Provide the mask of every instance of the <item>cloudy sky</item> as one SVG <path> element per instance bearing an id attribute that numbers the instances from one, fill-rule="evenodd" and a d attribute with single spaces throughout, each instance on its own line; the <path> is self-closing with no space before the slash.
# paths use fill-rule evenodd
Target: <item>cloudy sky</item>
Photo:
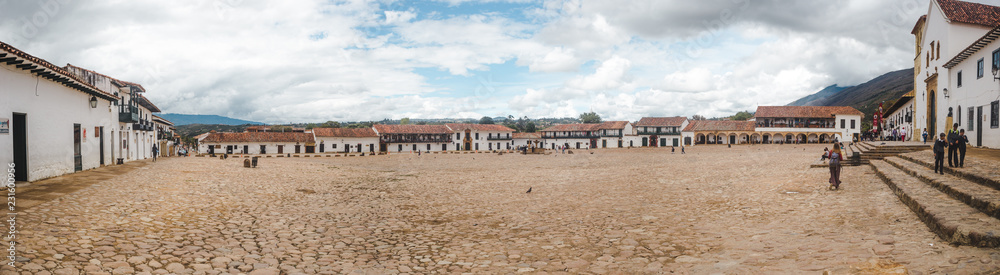
<path id="1" fill-rule="evenodd" d="M 574 117 L 585 111 L 595 110 L 606 119 L 635 120 L 643 116 L 722 116 L 764 105 L 782 105 L 831 85 L 856 85 L 887 72 L 912 67 L 913 38 L 910 31 L 917 18 L 928 10 L 928 0 L 835 0 L 813 1 L 773 0 L 655 0 L 437 1 L 295 0 L 273 1 L 241 0 L 181 1 L 96 0 L 92 1 L 50 0 L 29 1 L 0 0 L 0 40 L 59 65 L 72 64 L 143 85 L 153 102 L 167 113 L 214 114 L 270 123 L 375 120 L 386 118 L 477 118 L 483 116 Z"/>

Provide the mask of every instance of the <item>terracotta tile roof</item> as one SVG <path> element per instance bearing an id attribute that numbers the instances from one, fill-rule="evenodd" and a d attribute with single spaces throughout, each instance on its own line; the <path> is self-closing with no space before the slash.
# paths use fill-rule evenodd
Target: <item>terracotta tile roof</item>
<path id="1" fill-rule="evenodd" d="M 316 137 L 378 137 L 374 130 L 370 128 L 314 128 L 312 130 Z"/>
<path id="2" fill-rule="evenodd" d="M 479 131 L 507 132 L 513 132 L 514 130 L 510 128 L 503 125 L 495 124 L 471 124 L 456 123 L 452 124 L 444 124 L 453 131 L 460 131 L 468 129 Z"/>
<path id="3" fill-rule="evenodd" d="M 92 95 L 111 100 L 116 100 L 120 98 L 111 93 L 103 91 L 73 74 L 65 69 L 55 65 L 43 59 L 34 56 L 20 50 L 4 42 L 0 41 L 0 59 L 9 62 L 17 62 L 16 59 L 22 59 L 28 61 L 13 65 L 22 69 L 47 78 L 53 81 L 62 82 L 52 78 L 61 78 L 67 81 L 62 83 L 64 85 Z"/>
<path id="4" fill-rule="evenodd" d="M 513 139 L 541 139 L 541 134 L 536 132 L 537 133 L 513 133 L 512 136 Z"/>
<path id="5" fill-rule="evenodd" d="M 725 121 L 703 120 L 691 120 L 683 131 L 685 132 L 708 131 L 755 131 L 755 121 Z"/>
<path id="6" fill-rule="evenodd" d="M 543 132 L 550 132 L 571 131 L 596 131 L 600 126 L 600 124 L 586 124 L 578 123 L 576 124 L 564 124 L 554 125 L 541 130 Z"/>
<path id="7" fill-rule="evenodd" d="M 678 126 L 676 127 L 682 126 L 683 122 L 688 118 L 679 116 L 677 117 L 642 117 L 634 126 Z"/>
<path id="8" fill-rule="evenodd" d="M 859 115 L 863 116 L 863 113 L 850 106 L 759 106 L 754 117 L 763 118 L 769 117 L 774 118 L 831 118 L 834 114 L 847 115 Z"/>
<path id="9" fill-rule="evenodd" d="M 599 123 L 597 129 L 601 130 L 605 129 L 612 130 L 612 129 L 616 130 L 620 130 L 626 128 L 624 127 L 630 123 L 627 121 L 604 121 L 606 122 Z"/>
<path id="10" fill-rule="evenodd" d="M 210 133 L 202 142 L 212 143 L 235 142 L 290 142 L 313 143 L 315 139 L 311 133 L 285 132 L 243 132 L 241 133 Z"/>
<path id="11" fill-rule="evenodd" d="M 1000 6 L 996 6 L 955 0 L 937 0 L 937 2 L 948 19 L 954 22 L 958 22 L 993 27 L 1000 26 Z"/>
<path id="12" fill-rule="evenodd" d="M 447 126 L 441 125 L 391 125 L 377 124 L 372 127 L 380 134 L 452 134 L 453 132 Z"/>

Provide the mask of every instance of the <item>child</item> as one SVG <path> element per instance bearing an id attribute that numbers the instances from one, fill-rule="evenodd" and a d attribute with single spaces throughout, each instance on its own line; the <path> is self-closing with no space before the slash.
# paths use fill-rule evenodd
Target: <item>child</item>
<path id="1" fill-rule="evenodd" d="M 943 174 L 943 164 L 945 149 L 949 145 L 945 139 L 946 136 L 945 133 L 940 133 L 939 137 L 934 144 L 933 149 L 935 160 L 934 172 L 936 173 Z"/>

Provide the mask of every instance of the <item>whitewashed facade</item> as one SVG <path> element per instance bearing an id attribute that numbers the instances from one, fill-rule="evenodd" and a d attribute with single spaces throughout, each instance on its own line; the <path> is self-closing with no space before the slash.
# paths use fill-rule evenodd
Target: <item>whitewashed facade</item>
<path id="1" fill-rule="evenodd" d="M 286 132 L 253 132 L 231 133 L 217 133 L 213 131 L 206 136 L 199 144 L 199 154 L 249 154 L 253 155 L 260 154 L 306 154 L 315 153 L 315 140 L 312 133 Z"/>
<path id="2" fill-rule="evenodd" d="M 952 111 L 952 123 L 959 123 L 959 129 L 964 129 L 971 145 L 992 148 L 1000 148 L 1000 41 L 1000 25 L 979 39 L 944 65 L 949 71 L 954 81 L 949 82 L 948 95 L 940 102 Z"/>
<path id="3" fill-rule="evenodd" d="M 112 159 L 111 152 L 113 147 L 110 132 L 117 127 L 117 113 L 113 103 L 118 99 L 112 94 L 104 92 L 61 68 L 0 41 L 0 94 L 3 98 L 0 102 L 0 162 L 4 165 L 15 164 L 15 179 L 19 181 L 34 181 L 111 164 Z"/>
<path id="4" fill-rule="evenodd" d="M 315 128 L 311 130 L 316 139 L 317 149 L 317 153 L 347 153 L 364 152 L 373 153 L 378 150 L 379 138 L 375 131 L 371 128 L 358 128 L 354 129 L 342 128 Z"/>
<path id="5" fill-rule="evenodd" d="M 452 144 L 454 134 L 451 129 L 443 125 L 387 125 L 377 124 L 372 128 L 379 137 L 379 147 L 378 152 L 391 153 L 404 153 L 427 152 L 454 151 L 458 149 Z"/>
<path id="6" fill-rule="evenodd" d="M 512 149 L 514 147 L 513 143 L 512 136 L 514 130 L 506 126 L 493 124 L 444 124 L 452 131 L 454 143 L 456 150 L 471 151 L 481 151 L 504 150 Z"/>
<path id="7" fill-rule="evenodd" d="M 109 129 L 109 135 L 114 138 L 113 143 L 112 157 L 116 160 L 120 159 L 124 162 L 152 158 L 153 145 L 158 143 L 159 135 L 153 121 L 153 114 L 161 111 L 155 105 L 142 95 L 145 91 L 141 85 L 116 79 L 96 72 L 72 65 L 66 65 L 66 70 L 103 91 L 117 96 L 119 100 L 114 103 L 117 113 L 116 119 L 118 122 L 116 127 Z"/>
<path id="8" fill-rule="evenodd" d="M 683 138 L 682 134 L 682 130 L 690 123 L 686 117 L 642 117 L 635 125 L 636 134 L 640 139 L 640 146 L 647 147 L 666 147 L 681 146 Z"/>
<path id="9" fill-rule="evenodd" d="M 1000 7 L 968 2 L 931 0 L 928 8 L 927 13 L 918 20 L 911 33 L 915 36 L 914 79 L 914 134 L 926 129 L 931 137 L 944 132 L 955 122 L 967 126 L 968 107 L 972 107 L 976 113 L 979 107 L 983 107 L 984 116 L 989 117 L 992 99 L 988 99 L 989 79 L 984 81 L 977 77 L 977 60 L 985 57 L 986 63 L 990 61 L 989 56 L 995 48 L 995 43 L 975 53 L 977 57 L 971 57 L 963 64 L 953 64 L 951 68 L 944 66 L 993 30 L 1000 22 L 993 14 L 1000 12 Z M 989 123 L 984 123 L 984 132 L 993 131 Z M 958 80 L 961 71 L 963 84 L 959 89 Z M 958 122 L 959 111 L 966 121 Z M 984 142 L 983 146 L 998 148 L 988 142 Z M 990 68 L 986 67 L 986 74 L 990 73 Z M 979 138 L 969 135 L 970 139 Z M 961 104 L 962 110 L 957 110 Z"/>
<path id="10" fill-rule="evenodd" d="M 914 136 L 913 128 L 914 101 L 913 93 L 912 91 L 902 96 L 891 106 L 886 110 L 886 114 L 884 118 L 884 136 L 890 136 L 894 131 L 906 141 L 914 140 L 918 141 L 922 138 L 918 136 Z"/>

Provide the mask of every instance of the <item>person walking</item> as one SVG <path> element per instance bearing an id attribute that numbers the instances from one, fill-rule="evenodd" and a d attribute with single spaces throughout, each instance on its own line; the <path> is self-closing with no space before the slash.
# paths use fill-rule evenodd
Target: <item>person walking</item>
<path id="1" fill-rule="evenodd" d="M 685 146 L 681 146 L 681 150 L 682 154 L 685 154 Z"/>
<path id="2" fill-rule="evenodd" d="M 829 160 L 830 177 L 829 181 L 831 190 L 838 190 L 841 183 L 840 177 L 841 169 L 842 153 L 841 148 L 839 144 L 835 144 L 832 151 L 830 151 L 828 156 Z"/>
<path id="3" fill-rule="evenodd" d="M 923 143 L 926 144 L 928 136 L 928 132 L 927 132 L 926 128 L 924 128 L 922 133 Z"/>
<path id="4" fill-rule="evenodd" d="M 958 163 L 958 167 L 964 167 L 964 161 L 969 140 L 965 133 L 965 129 L 961 129 L 959 133 L 958 145 L 959 157 Z"/>
<path id="5" fill-rule="evenodd" d="M 940 133 L 939 138 L 934 142 L 933 151 L 935 159 L 934 170 L 935 173 L 943 174 L 943 160 L 944 158 L 945 148 L 949 146 L 945 138 L 946 135 L 944 133 Z"/>
<path id="6" fill-rule="evenodd" d="M 152 151 L 152 158 L 153 162 L 155 162 L 157 158 L 158 153 L 158 149 L 157 145 L 153 144 L 151 151 Z"/>
<path id="7" fill-rule="evenodd" d="M 957 153 L 959 138 L 958 124 L 954 123 L 952 129 L 948 131 L 947 137 L 948 147 L 948 155 L 947 155 L 949 167 L 958 167 L 958 157 Z"/>

